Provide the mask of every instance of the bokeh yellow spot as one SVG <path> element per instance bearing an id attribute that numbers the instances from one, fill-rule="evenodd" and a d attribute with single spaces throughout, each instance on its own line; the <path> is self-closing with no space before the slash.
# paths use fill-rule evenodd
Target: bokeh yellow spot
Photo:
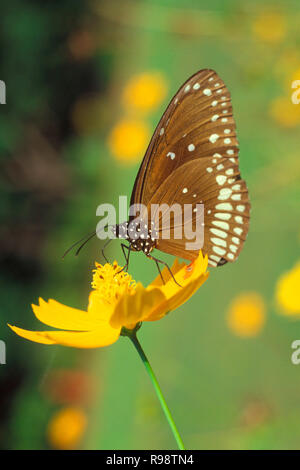
<path id="1" fill-rule="evenodd" d="M 300 80 L 300 68 L 299 68 L 297 69 L 296 69 L 292 75 L 292 80 L 291 80 L 292 82 L 298 80 Z"/>
<path id="2" fill-rule="evenodd" d="M 239 295 L 233 300 L 228 310 L 227 321 L 228 326 L 232 332 L 241 337 L 250 337 L 255 336 L 260 332 L 264 325 L 265 321 L 265 305 L 261 296 L 254 292 L 247 292 Z"/>
<path id="3" fill-rule="evenodd" d="M 279 52 L 277 60 L 276 58 L 276 63 L 274 63 L 274 73 L 280 80 L 284 80 L 285 85 L 290 91 L 291 85 L 291 77 L 293 77 L 299 68 L 300 60 L 300 51 L 296 47 L 292 46 L 287 48 L 285 47 L 281 53 Z M 297 78 L 293 78 L 294 80 Z"/>
<path id="4" fill-rule="evenodd" d="M 283 274 L 279 279 L 277 283 L 276 290 L 276 300 L 279 307 L 283 314 L 288 315 L 300 315 L 300 260 L 291 270 Z"/>
<path id="5" fill-rule="evenodd" d="M 258 39 L 265 42 L 272 43 L 277 43 L 283 39 L 286 33 L 287 27 L 285 17 L 281 14 L 277 12 L 262 12 L 255 20 L 252 26 L 254 36 Z"/>
<path id="6" fill-rule="evenodd" d="M 109 148 L 112 154 L 119 160 L 125 162 L 135 162 L 143 156 L 145 152 L 150 139 L 150 130 L 148 126 L 144 121 L 124 119 L 117 124 L 112 130 L 109 136 L 108 141 Z"/>
<path id="7" fill-rule="evenodd" d="M 270 107 L 270 114 L 273 119 L 281 126 L 290 128 L 294 127 L 300 123 L 300 105 L 294 104 L 291 99 L 292 91 L 293 91 L 291 87 L 290 96 L 286 97 L 279 97 L 273 100 Z"/>
<path id="8" fill-rule="evenodd" d="M 123 93 L 123 102 L 126 108 L 130 110 L 132 109 L 144 112 L 152 111 L 154 109 L 160 104 L 165 97 L 167 92 L 167 84 L 165 79 L 161 73 L 143 73 L 132 78 L 125 87 Z"/>
<path id="9" fill-rule="evenodd" d="M 86 428 L 87 421 L 85 413 L 81 409 L 73 407 L 68 407 L 60 410 L 54 414 L 48 425 L 47 433 L 48 441 L 54 449 L 67 450 L 75 449 L 78 445 L 81 438 Z"/>

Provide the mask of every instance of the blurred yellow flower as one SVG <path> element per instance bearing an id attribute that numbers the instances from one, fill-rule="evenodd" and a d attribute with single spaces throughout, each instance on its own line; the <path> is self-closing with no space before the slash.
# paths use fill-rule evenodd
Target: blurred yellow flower
<path id="1" fill-rule="evenodd" d="M 270 114 L 273 119 L 280 125 L 284 127 L 288 127 L 290 128 L 295 126 L 300 123 L 300 105 L 294 104 L 291 99 L 292 91 L 291 88 L 290 95 L 291 96 L 279 97 L 273 100 L 270 107 Z"/>
<path id="2" fill-rule="evenodd" d="M 61 450 L 71 450 L 77 447 L 81 439 L 86 428 L 87 420 L 85 413 L 81 409 L 73 407 L 68 407 L 62 409 L 55 413 L 48 424 L 47 433 L 48 440 L 53 448 Z"/>
<path id="3" fill-rule="evenodd" d="M 299 68 L 300 60 L 300 54 L 298 49 L 294 46 L 289 46 L 288 48 L 284 48 L 281 53 L 278 54 L 278 59 L 277 57 L 276 62 L 274 65 L 274 74 L 282 80 L 288 81 L 287 86 L 289 90 L 291 87 L 291 78 L 294 74 L 294 71 Z"/>
<path id="4" fill-rule="evenodd" d="M 150 139 L 150 130 L 148 126 L 144 121 L 136 120 L 124 119 L 117 124 L 112 130 L 109 136 L 108 141 L 110 152 L 119 160 L 123 162 L 135 162 L 143 156 L 145 152 Z"/>
<path id="5" fill-rule="evenodd" d="M 146 289 L 141 283 L 136 283 L 127 272 L 121 270 L 117 263 L 101 265 L 97 263 L 94 272 L 92 286 L 94 290 L 90 294 L 87 312 L 66 306 L 52 299 L 47 302 L 40 298 L 39 305 L 32 305 L 36 318 L 45 324 L 64 331 L 30 331 L 9 325 L 11 329 L 21 337 L 43 344 L 59 344 L 67 346 L 82 348 L 92 348 L 110 345 L 116 341 L 122 332 L 122 328 L 132 331 L 140 322 L 158 320 L 165 316 L 168 312 L 175 309 L 188 300 L 205 281 L 209 274 L 206 270 L 208 262 L 207 256 L 203 257 L 201 250 L 197 259 L 190 264 L 180 263 L 176 258 L 172 268 L 172 273 L 178 284 L 177 285 L 166 267 L 162 272 L 165 283 L 164 285 L 159 275 Z"/>
<path id="6" fill-rule="evenodd" d="M 228 326 L 232 332 L 241 337 L 247 337 L 256 336 L 261 330 L 265 322 L 265 305 L 261 296 L 254 292 L 242 293 L 234 299 L 229 308 L 227 319 Z"/>
<path id="7" fill-rule="evenodd" d="M 286 33 L 287 28 L 286 21 L 285 17 L 281 14 L 277 12 L 262 12 L 255 20 L 252 26 L 254 36 L 260 40 L 271 43 L 276 43 L 282 40 Z"/>
<path id="8" fill-rule="evenodd" d="M 291 82 L 298 80 L 300 80 L 300 68 L 299 68 L 295 70 L 292 75 Z"/>
<path id="9" fill-rule="evenodd" d="M 279 279 L 277 283 L 276 290 L 276 299 L 277 303 L 281 310 L 283 314 L 288 315 L 300 315 L 300 260 L 291 270 L 283 274 Z"/>
<path id="10" fill-rule="evenodd" d="M 128 83 L 124 89 L 123 94 L 123 102 L 126 108 L 130 110 L 135 110 L 143 112 L 151 111 L 159 105 L 165 97 L 167 92 L 167 84 L 165 79 L 162 74 L 156 72 L 152 73 L 144 73 L 133 77 Z"/>

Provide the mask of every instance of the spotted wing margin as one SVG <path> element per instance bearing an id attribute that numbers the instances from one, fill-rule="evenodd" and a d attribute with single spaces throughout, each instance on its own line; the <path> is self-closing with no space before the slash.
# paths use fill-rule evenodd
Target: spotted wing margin
<path id="1" fill-rule="evenodd" d="M 170 174 L 183 165 L 190 161 L 210 157 L 216 154 L 225 158 L 238 159 L 238 146 L 235 123 L 232 114 L 232 108 L 230 94 L 227 88 L 216 72 L 208 69 L 199 71 L 186 81 L 172 99 L 155 130 L 137 175 L 131 198 L 131 204 L 140 203 L 147 205 L 151 198 Z"/>
<path id="2" fill-rule="evenodd" d="M 238 165 L 227 158 L 217 158 L 208 157 L 188 162 L 177 169 L 169 176 L 150 200 L 147 208 L 150 218 L 158 229 L 157 249 L 170 254 L 190 260 L 197 258 L 199 249 L 202 248 L 203 253 L 208 255 L 210 266 L 215 266 L 236 260 L 245 242 L 249 227 L 250 207 L 248 192 L 245 181 L 241 179 Z M 202 231 L 196 235 L 204 242 L 202 247 L 192 250 L 187 249 L 186 244 L 192 241 L 184 235 L 197 227 Z M 179 204 L 183 209 L 185 204 L 190 204 L 192 217 L 185 220 L 173 217 L 172 210 L 175 204 Z M 175 238 L 175 226 L 182 225 L 182 235 L 181 239 Z M 161 205 L 166 204 L 164 211 L 153 210 L 154 205 Z M 201 218 L 201 211 L 204 207 L 204 217 Z M 163 238 L 170 234 L 170 239 Z"/>

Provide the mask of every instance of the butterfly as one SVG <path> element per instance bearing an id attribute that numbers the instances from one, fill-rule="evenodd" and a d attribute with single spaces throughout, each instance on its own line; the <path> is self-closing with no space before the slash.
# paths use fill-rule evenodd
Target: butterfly
<path id="1" fill-rule="evenodd" d="M 204 241 L 202 252 L 208 255 L 209 265 L 215 267 L 236 260 L 245 242 L 249 227 L 250 209 L 249 195 L 245 181 L 241 179 L 238 158 L 239 148 L 230 94 L 222 79 L 212 70 L 204 69 L 191 76 L 180 88 L 170 102 L 156 128 L 139 169 L 133 188 L 130 204 L 142 204 L 149 208 L 153 204 L 166 204 L 170 207 L 174 204 L 191 204 L 195 209 L 198 202 L 204 204 Z M 129 242 L 130 249 L 134 251 L 142 251 L 149 257 L 154 248 L 166 253 L 193 261 L 197 256 L 199 251 L 186 249 L 187 240 L 184 236 L 180 239 L 164 239 L 159 236 L 163 229 L 158 234 L 158 238 L 151 238 L 151 222 L 148 218 L 145 225 L 150 228 L 147 235 L 137 240 L 125 231 L 129 223 L 117 226 L 116 233 L 122 228 Z M 193 218 L 198 214 L 193 211 Z"/>
<path id="2" fill-rule="evenodd" d="M 207 254 L 210 267 L 216 267 L 236 260 L 242 249 L 249 229 L 250 207 L 248 191 L 245 181 L 241 179 L 238 160 L 239 148 L 230 94 L 223 81 L 214 70 L 205 69 L 197 72 L 182 85 L 170 102 L 156 128 L 141 164 L 135 181 L 131 197 L 130 205 L 142 205 L 148 209 L 146 218 L 140 217 L 139 223 L 130 228 L 132 218 L 122 224 L 116 225 L 113 230 L 116 237 L 128 239 L 129 245 L 121 244 L 128 268 L 130 251 L 142 251 L 148 257 L 155 261 L 160 272 L 158 263 L 167 264 L 152 255 L 154 249 L 192 261 L 198 256 L 199 250 L 187 248 L 188 240 L 184 234 L 179 238 L 174 236 L 176 221 L 169 218 L 169 227 L 164 227 L 161 213 L 152 219 L 148 216 L 151 206 L 165 204 L 167 208 L 176 204 L 182 207 L 187 203 L 193 208 L 188 224 L 194 227 L 198 217 L 197 204 L 203 204 L 204 211 L 202 215 L 204 236 L 202 249 L 203 255 Z M 143 235 L 137 238 L 136 231 L 143 229 Z M 162 236 L 167 228 L 170 234 L 167 238 Z"/>

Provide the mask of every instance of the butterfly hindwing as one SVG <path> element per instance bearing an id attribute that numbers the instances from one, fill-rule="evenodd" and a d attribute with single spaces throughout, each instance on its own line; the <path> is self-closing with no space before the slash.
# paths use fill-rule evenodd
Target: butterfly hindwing
<path id="1" fill-rule="evenodd" d="M 233 166 L 227 159 L 220 159 L 213 167 L 212 174 L 206 170 L 211 164 L 209 157 L 189 162 L 176 170 L 168 177 L 151 199 L 148 209 L 155 226 L 159 228 L 159 236 L 157 242 L 157 249 L 191 260 L 196 259 L 198 251 L 188 249 L 187 244 L 191 242 L 190 233 L 194 233 L 197 222 L 198 232 L 198 239 L 204 244 L 199 247 L 204 253 L 208 253 L 211 267 L 217 265 L 223 257 L 226 261 L 234 261 L 239 254 L 247 235 L 249 223 L 249 211 L 248 192 L 245 182 L 240 178 L 237 165 Z M 187 205 L 191 206 L 192 219 L 180 217 L 176 220 L 173 216 L 173 207 L 177 204 L 183 208 Z M 176 238 L 175 229 L 181 223 L 181 236 Z M 153 207 L 161 207 L 165 204 L 166 210 L 153 212 Z M 216 182 L 218 177 L 222 177 L 222 185 Z M 165 238 L 170 233 L 171 237 Z"/>

